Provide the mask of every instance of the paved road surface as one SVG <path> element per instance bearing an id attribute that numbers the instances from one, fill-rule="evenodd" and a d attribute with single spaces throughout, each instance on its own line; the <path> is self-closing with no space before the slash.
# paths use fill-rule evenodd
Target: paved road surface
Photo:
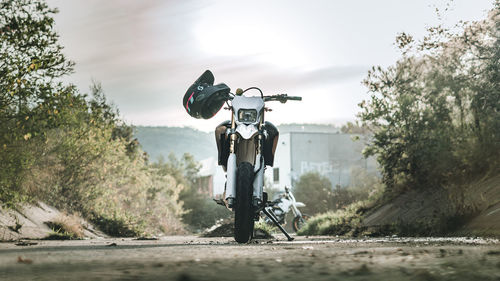
<path id="1" fill-rule="evenodd" d="M 280 236 L 273 240 L 258 240 L 250 244 L 238 245 L 229 238 L 167 237 L 151 241 L 142 241 L 130 239 L 109 239 L 74 241 L 30 241 L 38 244 L 29 246 L 17 246 L 13 243 L 0 243 L 0 280 L 177 280 L 181 281 L 200 280 L 467 280 L 500 280 L 500 245 L 499 240 L 463 238 L 391 238 L 343 239 L 331 237 L 299 237 L 291 243 Z"/>

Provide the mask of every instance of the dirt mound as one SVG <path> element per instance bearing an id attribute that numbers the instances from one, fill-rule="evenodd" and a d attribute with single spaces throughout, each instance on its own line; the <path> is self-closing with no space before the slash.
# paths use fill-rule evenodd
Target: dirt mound
<path id="1" fill-rule="evenodd" d="M 422 191 L 413 190 L 400 195 L 390 202 L 367 213 L 362 222 L 363 226 L 376 235 L 390 234 L 396 231 L 402 235 L 450 235 L 483 236 L 500 236 L 500 175 L 486 177 L 464 187 L 452 187 L 445 189 L 430 189 Z"/>
<path id="2" fill-rule="evenodd" d="M 232 237 L 234 234 L 234 220 L 232 219 L 224 219 L 217 221 L 215 225 L 209 228 L 202 233 L 201 237 Z"/>
<path id="3" fill-rule="evenodd" d="M 233 237 L 234 233 L 234 219 L 224 219 L 218 221 L 215 225 L 204 231 L 201 237 Z M 259 227 L 258 223 L 254 230 L 253 239 L 272 239 L 275 237 L 267 230 Z"/>
<path id="4" fill-rule="evenodd" d="M 491 236 L 500 237 L 500 175 L 485 179 L 478 182 L 469 192 L 466 196 L 470 201 L 473 208 L 476 212 L 476 215 L 471 218 L 457 231 L 457 235 L 478 236 Z"/>
<path id="5" fill-rule="evenodd" d="M 368 228 L 372 233 L 383 235 L 390 234 L 396 230 L 391 228 L 396 227 L 399 234 L 406 234 L 405 231 L 412 235 L 416 231 L 423 233 L 430 231 L 436 233 L 427 233 L 430 235 L 437 235 L 447 230 L 450 226 L 446 223 L 454 216 L 455 212 L 448 199 L 446 191 L 442 190 L 428 190 L 426 191 L 410 191 L 397 197 L 390 202 L 367 214 L 363 220 L 363 226 Z M 440 226 L 440 229 L 436 229 L 435 226 Z"/>
<path id="6" fill-rule="evenodd" d="M 65 214 L 56 209 L 41 202 L 36 203 L 38 204 L 28 204 L 23 207 L 16 210 L 8 210 L 0 209 L 0 241 L 12 241 L 22 239 L 42 239 L 47 237 L 55 232 L 50 226 L 56 221 L 60 220 Z M 78 223 L 79 223 L 82 229 L 82 237 L 89 238 L 93 238 L 106 237 L 106 235 L 94 228 L 91 224 L 80 218 Z"/>

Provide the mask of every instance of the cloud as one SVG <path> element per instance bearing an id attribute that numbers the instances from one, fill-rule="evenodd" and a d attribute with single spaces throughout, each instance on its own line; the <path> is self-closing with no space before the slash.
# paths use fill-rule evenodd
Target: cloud
<path id="1" fill-rule="evenodd" d="M 197 24 L 197 18 L 206 11 L 206 5 L 195 1 L 163 1 L 157 0 L 139 1 L 126 0 L 102 2 L 98 0 L 76 1 L 49 0 L 52 4 L 60 7 L 60 13 L 56 19 L 56 26 L 60 31 L 69 56 L 77 62 L 75 75 L 70 79 L 86 92 L 92 78 L 101 82 L 109 99 L 117 105 L 125 116 L 141 116 L 156 112 L 177 112 L 173 116 L 183 111 L 179 104 L 186 89 L 205 69 L 211 69 L 216 76 L 217 82 L 224 82 L 233 88 L 257 86 L 271 93 L 302 89 L 327 87 L 332 84 L 358 79 L 367 68 L 363 66 L 330 66 L 309 70 L 299 67 L 281 67 L 263 62 L 258 58 L 263 54 L 257 54 L 240 57 L 228 56 L 212 56 L 201 51 L 198 47 L 193 29 Z"/>
<path id="2" fill-rule="evenodd" d="M 280 108 L 281 115 L 292 114 L 288 122 L 327 120 L 354 116 L 365 89 L 359 84 L 372 64 L 389 65 L 397 58 L 391 46 L 395 34 L 403 29 L 413 31 L 424 30 L 423 22 L 429 18 L 425 3 L 384 1 L 366 4 L 368 8 L 360 10 L 357 3 L 346 1 L 318 1 L 314 6 L 299 0 L 239 2 L 234 1 L 118 0 L 48 0 L 49 4 L 61 8 L 56 18 L 56 27 L 60 32 L 66 55 L 77 62 L 76 73 L 68 79 L 86 92 L 92 78 L 102 83 L 109 100 L 114 101 L 126 119 L 141 124 L 197 125 L 199 120 L 189 119 L 181 106 L 181 100 L 187 88 L 206 69 L 211 69 L 216 77 L 216 83 L 224 82 L 233 89 L 257 86 L 269 94 L 286 93 L 306 96 L 301 105 L 293 104 Z M 479 7 L 490 0 L 482 0 L 470 5 Z M 463 12 L 469 14 L 472 10 L 466 7 Z M 304 114 L 294 115 L 300 109 Z M 226 30 L 225 25 L 234 25 Z M 277 120 L 283 117 L 276 113 Z"/>

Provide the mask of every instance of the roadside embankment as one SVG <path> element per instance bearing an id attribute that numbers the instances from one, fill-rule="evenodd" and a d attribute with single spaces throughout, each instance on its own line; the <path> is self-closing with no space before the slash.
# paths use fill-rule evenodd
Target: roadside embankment
<path id="1" fill-rule="evenodd" d="M 453 236 L 477 236 L 500 237 L 500 174 L 486 176 L 464 185 L 449 186 L 445 188 L 429 188 L 425 190 L 410 190 L 395 196 L 390 200 L 375 202 L 358 202 L 345 209 L 318 215 L 312 218 L 299 234 L 306 235 L 380 236 L 392 235 L 407 236 L 434 236 L 438 235 Z"/>
<path id="2" fill-rule="evenodd" d="M 399 235 L 450 235 L 473 236 L 500 236 L 500 175 L 483 178 L 463 186 L 452 186 L 442 189 L 430 189 L 422 191 L 413 190 L 400 195 L 393 200 L 367 213 L 363 219 L 362 226 L 367 228 L 369 232 L 387 232 L 386 235 L 395 232 Z"/>
<path id="3" fill-rule="evenodd" d="M 10 210 L 0 209 L 0 241 L 12 241 L 22 239 L 44 239 L 50 237 L 57 237 L 64 238 L 63 233 L 70 238 L 93 238 L 106 237 L 105 234 L 95 229 L 94 226 L 83 219 L 76 216 L 69 216 L 58 210 L 39 201 L 37 204 L 27 204 L 16 210 Z M 74 229 L 69 233 L 68 228 Z M 54 236 L 54 234 L 59 234 L 59 236 Z"/>

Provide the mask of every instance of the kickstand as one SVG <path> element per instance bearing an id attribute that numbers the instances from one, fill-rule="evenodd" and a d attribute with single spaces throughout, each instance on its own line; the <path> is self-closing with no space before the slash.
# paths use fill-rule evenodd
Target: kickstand
<path id="1" fill-rule="evenodd" d="M 262 209 L 262 210 L 266 216 L 268 216 L 274 223 L 283 233 L 287 238 L 289 242 L 295 239 L 291 237 L 281 225 L 280 225 L 272 212 L 273 211 L 269 211 L 265 208 Z"/>

